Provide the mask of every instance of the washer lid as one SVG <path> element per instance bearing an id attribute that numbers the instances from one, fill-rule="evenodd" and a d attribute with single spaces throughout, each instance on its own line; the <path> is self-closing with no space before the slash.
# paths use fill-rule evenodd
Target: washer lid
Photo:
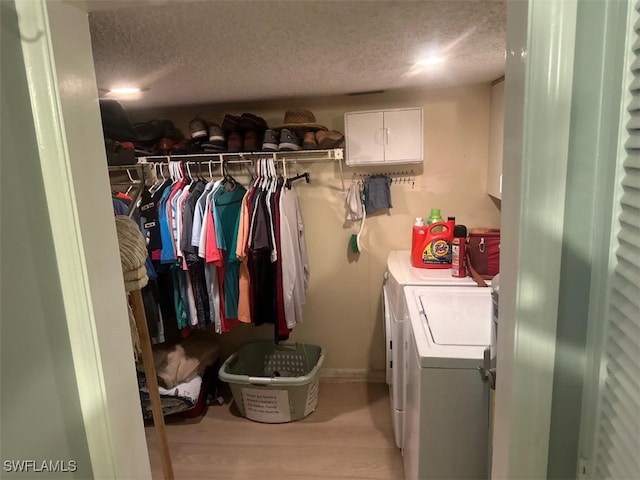
<path id="1" fill-rule="evenodd" d="M 482 289 L 425 289 L 419 296 L 419 301 L 423 312 L 427 320 L 428 328 L 432 340 L 436 345 L 451 346 L 485 346 L 491 343 L 490 319 L 491 311 L 491 299 L 487 292 Z"/>

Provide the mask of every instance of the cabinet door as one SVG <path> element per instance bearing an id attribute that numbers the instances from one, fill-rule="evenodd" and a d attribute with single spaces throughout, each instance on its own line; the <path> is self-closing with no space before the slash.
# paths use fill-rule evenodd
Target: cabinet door
<path id="1" fill-rule="evenodd" d="M 384 112 L 384 131 L 385 153 L 385 163 L 400 163 L 421 162 L 423 158 L 423 142 L 422 109 L 416 108 L 414 109 L 393 110 Z"/>
<path id="2" fill-rule="evenodd" d="M 504 81 L 493 86 L 491 92 L 490 132 L 489 144 L 488 161 L 487 193 L 496 198 L 501 199 L 502 185 L 503 142 L 504 120 Z"/>
<path id="3" fill-rule="evenodd" d="M 346 157 L 348 165 L 384 163 L 384 154 L 384 143 L 385 137 L 383 127 L 383 112 L 346 113 L 345 117 L 345 125 Z"/>

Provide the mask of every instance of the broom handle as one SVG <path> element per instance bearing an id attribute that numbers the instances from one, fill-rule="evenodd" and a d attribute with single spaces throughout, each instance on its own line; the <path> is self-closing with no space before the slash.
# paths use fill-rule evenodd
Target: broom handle
<path id="1" fill-rule="evenodd" d="M 163 471 L 165 480 L 173 480 L 174 476 L 168 444 L 165 424 L 159 391 L 154 360 L 141 291 L 138 289 L 130 292 L 133 313 L 140 340 L 140 345 L 142 353 L 143 365 L 145 375 L 151 404 L 154 423 L 154 427 L 159 445 Z"/>

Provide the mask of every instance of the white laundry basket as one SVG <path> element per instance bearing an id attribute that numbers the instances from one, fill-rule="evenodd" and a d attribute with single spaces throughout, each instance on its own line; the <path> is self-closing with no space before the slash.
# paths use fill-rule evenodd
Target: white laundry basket
<path id="1" fill-rule="evenodd" d="M 277 345 L 267 341 L 248 344 L 232 355 L 224 362 L 219 371 L 219 378 L 229 384 L 236 404 L 241 414 L 248 419 L 265 423 L 283 423 L 302 419 L 315 410 L 318 400 L 319 372 L 325 356 L 323 347 L 304 343 L 284 344 Z"/>

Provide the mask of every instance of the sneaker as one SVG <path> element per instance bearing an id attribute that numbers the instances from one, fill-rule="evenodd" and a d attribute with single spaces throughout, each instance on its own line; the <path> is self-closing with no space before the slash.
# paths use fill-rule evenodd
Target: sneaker
<path id="1" fill-rule="evenodd" d="M 267 151 L 278 151 L 278 138 L 277 133 L 273 130 L 269 129 L 265 131 L 263 144 L 262 145 L 262 150 Z"/>
<path id="2" fill-rule="evenodd" d="M 219 125 L 215 123 L 211 123 L 209 126 L 209 136 L 208 140 L 202 143 L 202 147 L 206 153 L 212 153 L 224 152 L 226 149 L 226 139 L 224 134 L 222 130 Z"/>
<path id="3" fill-rule="evenodd" d="M 344 144 L 344 136 L 341 132 L 334 130 L 328 131 L 317 131 L 315 135 L 316 140 L 320 149 L 329 149 L 342 147 Z"/>
<path id="4" fill-rule="evenodd" d="M 288 129 L 282 129 L 280 135 L 280 141 L 278 147 L 279 150 L 284 151 L 296 151 L 301 149 L 301 142 L 298 136 Z"/>
<path id="5" fill-rule="evenodd" d="M 211 123 L 209 127 L 209 142 L 212 146 L 216 147 L 225 148 L 226 140 L 223 131 L 219 125 L 215 123 Z"/>
<path id="6" fill-rule="evenodd" d="M 228 152 L 239 152 L 243 151 L 243 139 L 240 133 L 236 132 L 231 132 L 228 137 Z"/>
<path id="7" fill-rule="evenodd" d="M 318 148 L 318 146 L 315 135 L 315 132 L 309 131 L 311 132 L 305 132 L 304 135 L 303 139 L 302 144 L 303 149 L 310 150 L 314 150 Z"/>
<path id="8" fill-rule="evenodd" d="M 192 139 L 206 139 L 208 135 L 208 129 L 207 122 L 202 118 L 197 116 L 189 122 L 189 128 Z"/>

